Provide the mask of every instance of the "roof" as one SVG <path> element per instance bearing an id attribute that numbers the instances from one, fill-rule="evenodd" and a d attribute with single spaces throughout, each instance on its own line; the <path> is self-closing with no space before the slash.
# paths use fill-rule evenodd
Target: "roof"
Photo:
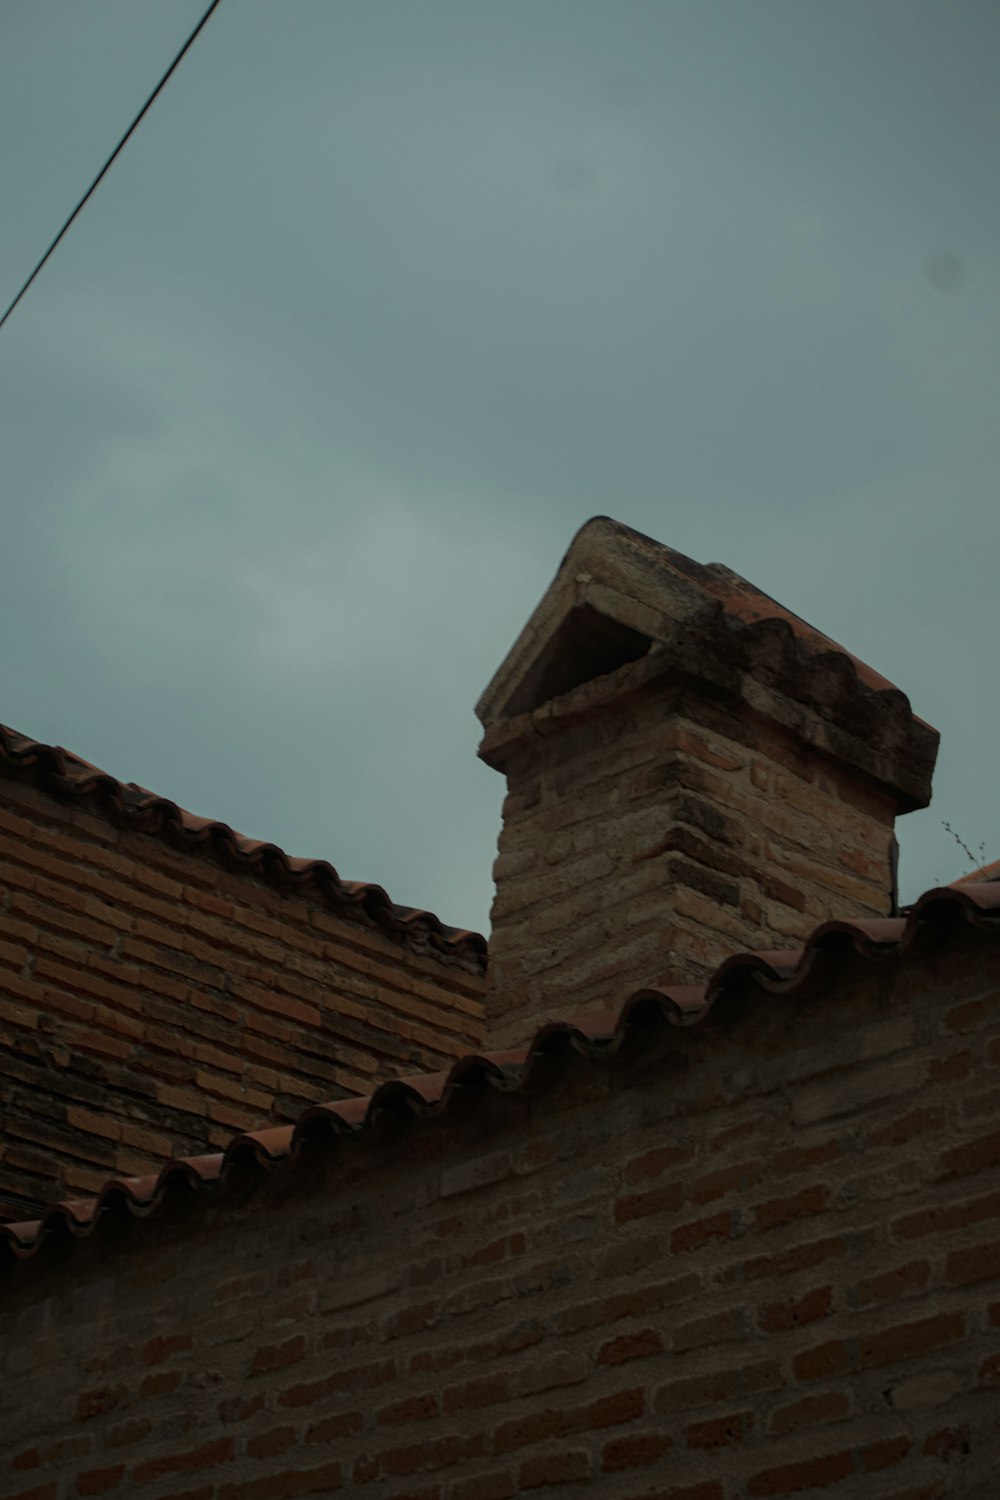
<path id="1" fill-rule="evenodd" d="M 280 889 L 311 895 L 341 914 L 351 913 L 368 920 L 403 942 L 469 958 L 485 969 L 487 940 L 478 933 L 445 925 L 430 911 L 395 904 L 379 884 L 344 880 L 327 860 L 291 857 L 275 844 L 245 837 L 224 823 L 196 815 L 133 782 L 124 783 L 64 748 L 39 742 L 0 724 L 0 770 L 27 778 L 50 794 L 81 803 L 115 823 L 157 836 L 177 847 L 252 873 Z"/>
<path id="2" fill-rule="evenodd" d="M 927 806 L 939 738 L 936 730 L 914 714 L 905 693 L 849 652 L 724 565 L 700 563 L 606 516 L 589 520 L 576 534 L 553 580 L 476 705 L 485 734 L 478 753 L 489 765 L 505 770 L 513 749 L 603 705 L 662 680 L 698 685 L 713 698 L 743 703 L 752 718 L 771 720 L 820 753 L 861 770 L 868 779 L 891 792 L 901 812 Z"/>
<path id="3" fill-rule="evenodd" d="M 970 884 L 978 884 L 996 881 L 1000 881 L 1000 859 L 983 866 L 956 880 L 953 884 L 957 886 L 966 886 Z"/>
<path id="4" fill-rule="evenodd" d="M 777 995 L 801 999 L 830 982 L 830 963 L 843 965 L 852 954 L 873 967 L 943 944 L 954 932 L 976 930 L 1000 940 L 1000 882 L 988 881 L 927 891 L 901 918 L 825 922 L 816 928 L 802 947 L 782 952 L 737 953 L 722 962 L 706 985 L 647 988 L 632 994 L 618 1011 L 544 1025 L 523 1049 L 466 1056 L 447 1073 L 411 1076 L 382 1085 L 372 1095 L 309 1106 L 294 1124 L 238 1134 L 224 1152 L 169 1162 L 158 1174 L 136 1178 L 110 1178 L 96 1198 L 58 1203 L 34 1221 L 0 1225 L 0 1255 L 9 1262 L 29 1259 L 47 1247 L 58 1247 L 92 1235 L 104 1216 L 142 1218 L 167 1211 L 176 1188 L 225 1194 L 241 1167 L 249 1163 L 270 1171 L 293 1166 L 306 1142 L 398 1141 L 400 1121 L 418 1129 L 421 1121 L 457 1116 L 471 1093 L 489 1089 L 511 1095 L 533 1094 L 551 1085 L 559 1070 L 552 1065 L 574 1053 L 595 1064 L 619 1053 L 633 1058 L 652 1051 L 654 1036 L 660 1056 L 664 1026 L 684 1029 L 714 1022 L 725 1026 L 752 982 Z"/>
<path id="5" fill-rule="evenodd" d="M 728 567 L 717 563 L 703 564 L 609 517 L 596 515 L 580 528 L 563 558 L 552 585 L 514 648 L 536 644 L 541 632 L 542 619 L 566 584 L 601 584 L 645 607 L 677 617 L 687 614 L 707 598 L 716 602 L 726 617 L 745 625 L 779 620 L 813 657 L 832 653 L 850 662 L 859 681 L 874 692 L 899 691 L 889 680 Z M 495 712 L 493 683 L 476 710 L 487 724 Z M 502 665 L 493 681 L 503 678 L 505 669 Z"/>

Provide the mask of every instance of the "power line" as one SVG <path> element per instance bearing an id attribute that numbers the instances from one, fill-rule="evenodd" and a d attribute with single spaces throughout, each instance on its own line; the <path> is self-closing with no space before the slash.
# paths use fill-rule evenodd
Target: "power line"
<path id="1" fill-rule="evenodd" d="M 98 186 L 140 123 L 219 4 L 221 0 L 212 0 L 206 10 L 186 40 L 83 196 L 72 211 L 0 319 L 0 329 L 4 325 Z"/>

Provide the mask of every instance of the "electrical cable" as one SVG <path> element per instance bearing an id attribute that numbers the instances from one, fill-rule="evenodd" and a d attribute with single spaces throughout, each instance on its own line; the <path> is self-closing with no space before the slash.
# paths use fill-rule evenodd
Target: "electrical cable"
<path id="1" fill-rule="evenodd" d="M 68 217 L 23 285 L 0 319 L 0 329 L 4 325 L 98 186 L 204 27 L 221 0 L 212 0 L 184 43 L 81 199 Z"/>

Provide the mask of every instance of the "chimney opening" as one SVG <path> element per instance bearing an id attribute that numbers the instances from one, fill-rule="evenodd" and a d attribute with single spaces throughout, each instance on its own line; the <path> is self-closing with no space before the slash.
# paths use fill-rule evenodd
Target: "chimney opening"
<path id="1" fill-rule="evenodd" d="M 591 605 L 584 604 L 573 607 L 547 642 L 545 647 L 504 708 L 503 713 L 509 717 L 530 712 L 554 698 L 638 660 L 647 654 L 652 644 L 650 637 L 600 612 Z"/>

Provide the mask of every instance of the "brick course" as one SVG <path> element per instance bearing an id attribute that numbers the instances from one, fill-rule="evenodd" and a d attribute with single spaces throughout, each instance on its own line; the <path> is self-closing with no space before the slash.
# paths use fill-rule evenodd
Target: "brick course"
<path id="1" fill-rule="evenodd" d="M 77 1244 L 8 1266 L 0 1282 L 7 1455 L 0 1465 L 0 1497 L 142 1494 L 150 1500 L 207 1500 L 359 1492 L 373 1500 L 500 1500 L 531 1493 L 630 1500 L 730 1500 L 804 1493 L 845 1500 L 914 1496 L 992 1497 L 1000 1426 L 998 1358 L 1000 1183 L 991 1141 L 1000 1125 L 1000 984 L 994 945 L 968 931 L 941 952 L 876 966 L 842 964 L 815 994 L 787 998 L 750 985 L 716 1022 L 669 1037 L 670 1062 L 568 1052 L 560 1079 L 530 1099 L 486 1089 L 440 1120 L 418 1120 L 379 1143 L 318 1147 L 300 1163 L 260 1174 L 254 1191 L 164 1202 L 148 1220 L 124 1217 Z M 968 1083 L 958 1092 L 947 1075 L 958 1009 L 967 1017 Z M 663 1183 L 673 1190 L 635 1217 L 617 1206 Z M 833 1114 L 795 1107 L 820 1093 L 841 1103 Z M 919 1108 L 936 1122 L 929 1134 L 903 1126 Z M 869 1086 L 886 1069 L 897 1079 L 889 1091 Z"/>
<path id="2" fill-rule="evenodd" d="M 43 1201 L 95 1192 L 111 1174 L 140 1175 L 175 1155 L 191 1155 L 224 1145 L 236 1131 L 295 1119 L 308 1103 L 371 1091 L 378 1083 L 407 1072 L 443 1070 L 481 1043 L 482 979 L 473 965 L 435 953 L 419 954 L 360 916 L 332 913 L 317 896 L 277 889 L 261 878 L 66 802 L 25 781 L 0 773 L 0 1063 L 5 1077 L 0 1144 L 0 1190 Z"/>

